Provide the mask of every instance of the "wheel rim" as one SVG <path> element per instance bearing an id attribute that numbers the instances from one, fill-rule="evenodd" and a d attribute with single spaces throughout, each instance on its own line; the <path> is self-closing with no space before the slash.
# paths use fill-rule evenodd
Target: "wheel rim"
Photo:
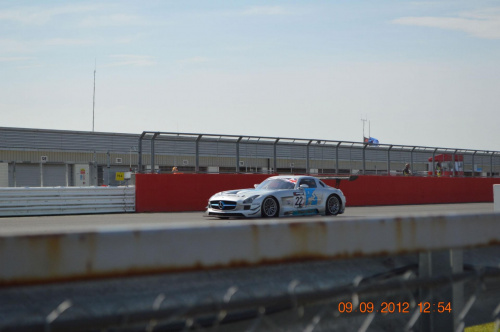
<path id="1" fill-rule="evenodd" d="M 338 213 L 340 206 L 338 198 L 334 196 L 333 196 L 329 198 L 328 203 L 328 210 L 331 214 L 335 214 Z"/>
<path id="2" fill-rule="evenodd" d="M 271 198 L 267 198 L 264 202 L 264 207 L 263 205 L 265 215 L 268 216 L 274 216 L 277 210 L 277 206 L 275 201 Z"/>

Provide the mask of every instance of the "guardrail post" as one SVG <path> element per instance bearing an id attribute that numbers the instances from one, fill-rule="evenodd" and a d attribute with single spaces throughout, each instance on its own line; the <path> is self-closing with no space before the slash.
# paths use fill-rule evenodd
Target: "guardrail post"
<path id="1" fill-rule="evenodd" d="M 463 283 L 457 283 L 445 290 L 441 289 L 437 291 L 432 289 L 420 289 L 420 310 L 427 308 L 429 312 L 423 312 L 421 316 L 420 330 L 432 332 L 450 331 L 455 331 L 462 322 L 457 319 L 463 307 Z M 430 251 L 419 254 L 419 278 L 447 276 L 463 272 L 463 251 L 459 249 L 440 251 Z M 451 312 L 446 311 L 440 312 L 441 308 L 440 303 L 445 306 L 450 303 Z"/>

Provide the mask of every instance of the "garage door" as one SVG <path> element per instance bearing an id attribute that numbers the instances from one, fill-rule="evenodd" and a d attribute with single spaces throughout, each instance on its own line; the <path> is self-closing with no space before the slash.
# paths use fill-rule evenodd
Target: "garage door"
<path id="1" fill-rule="evenodd" d="M 15 186 L 20 187 L 40 187 L 40 164 L 15 164 L 15 174 L 13 174 L 13 178 L 15 178 Z"/>
<path id="2" fill-rule="evenodd" d="M 41 183 L 40 174 L 40 164 L 18 164 L 15 165 L 15 175 L 12 176 L 11 182 L 14 187 L 14 176 L 15 176 L 15 186 L 20 187 L 40 187 Z M 43 164 L 43 183 L 44 187 L 55 186 L 66 186 L 66 165 L 62 164 L 63 165 Z"/>

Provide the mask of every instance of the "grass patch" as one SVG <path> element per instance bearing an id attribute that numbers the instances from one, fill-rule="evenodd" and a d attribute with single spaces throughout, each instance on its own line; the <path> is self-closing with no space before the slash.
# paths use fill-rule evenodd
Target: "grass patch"
<path id="1" fill-rule="evenodd" d="M 494 331 L 495 325 L 495 324 L 493 321 L 492 323 L 488 323 L 486 324 L 467 327 L 463 330 L 466 332 L 497 332 L 499 330 L 495 331 Z"/>

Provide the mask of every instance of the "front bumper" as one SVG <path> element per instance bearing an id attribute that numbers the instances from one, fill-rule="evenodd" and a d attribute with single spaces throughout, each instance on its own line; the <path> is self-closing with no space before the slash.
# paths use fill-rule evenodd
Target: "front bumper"
<path id="1" fill-rule="evenodd" d="M 210 217 L 246 217 L 248 218 L 260 216 L 260 204 L 243 204 L 242 202 L 224 199 L 224 200 L 210 200 L 206 211 L 205 216 Z"/>

